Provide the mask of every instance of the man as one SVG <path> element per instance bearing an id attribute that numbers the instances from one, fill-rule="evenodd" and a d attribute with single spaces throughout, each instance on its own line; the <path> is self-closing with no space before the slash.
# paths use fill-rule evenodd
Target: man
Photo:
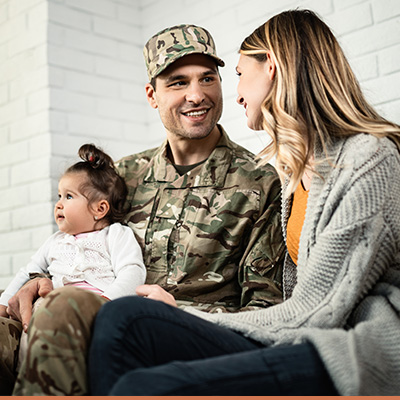
<path id="1" fill-rule="evenodd" d="M 147 100 L 152 107 L 158 110 L 166 131 L 167 139 L 160 147 L 127 157 L 118 163 L 118 169 L 128 184 L 131 207 L 127 220 L 143 249 L 144 260 L 148 270 L 147 284 L 138 288 L 137 295 L 180 306 L 191 305 L 210 312 L 234 312 L 247 308 L 264 307 L 281 302 L 281 269 L 284 246 L 280 225 L 280 183 L 272 166 L 257 168 L 252 154 L 230 141 L 222 127 L 217 124 L 222 112 L 221 79 L 217 68 L 225 64 L 217 55 L 212 37 L 205 29 L 191 25 L 182 25 L 163 30 L 151 38 L 145 46 L 144 53 L 149 79 L 146 89 Z M 93 319 L 104 300 L 90 292 L 72 288 L 61 288 L 47 296 L 42 308 L 36 312 L 29 330 L 29 347 L 27 356 L 20 371 L 14 395 L 50 394 L 55 395 L 87 395 L 86 368 L 86 357 Z M 26 289 L 32 299 L 38 291 L 49 292 L 49 280 L 31 282 L 33 289 Z M 10 312 L 26 324 L 18 305 L 22 303 L 22 297 L 18 296 L 13 300 Z"/>

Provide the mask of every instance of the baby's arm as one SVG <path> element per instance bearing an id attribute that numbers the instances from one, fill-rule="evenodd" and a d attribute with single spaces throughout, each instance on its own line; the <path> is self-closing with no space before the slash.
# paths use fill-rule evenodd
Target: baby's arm
<path id="1" fill-rule="evenodd" d="M 108 242 L 112 265 L 116 277 L 114 282 L 104 291 L 103 296 L 111 300 L 124 296 L 134 295 L 137 287 L 145 283 L 146 273 L 146 269 L 143 262 L 142 252 L 140 247 L 134 236 L 133 231 L 128 227 L 118 224 L 114 224 L 110 226 Z"/>

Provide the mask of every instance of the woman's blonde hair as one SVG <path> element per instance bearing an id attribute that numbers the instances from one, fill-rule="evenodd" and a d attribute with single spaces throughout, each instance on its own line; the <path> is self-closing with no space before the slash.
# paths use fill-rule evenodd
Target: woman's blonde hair
<path id="1" fill-rule="evenodd" d="M 276 65 L 276 70 L 273 85 L 262 106 L 262 128 L 271 136 L 272 141 L 259 155 L 263 164 L 276 154 L 276 168 L 282 180 L 289 178 L 288 192 L 292 193 L 300 181 L 305 170 L 310 167 L 309 162 L 317 140 L 325 151 L 333 137 L 348 136 L 362 132 L 381 137 L 390 137 L 400 149 L 400 127 L 380 116 L 366 100 L 362 93 L 358 82 L 342 50 L 330 29 L 316 14 L 309 10 L 293 10 L 280 13 L 262 25 L 243 41 L 240 48 L 240 54 L 254 57 L 261 62 L 265 61 L 268 50 Z"/>

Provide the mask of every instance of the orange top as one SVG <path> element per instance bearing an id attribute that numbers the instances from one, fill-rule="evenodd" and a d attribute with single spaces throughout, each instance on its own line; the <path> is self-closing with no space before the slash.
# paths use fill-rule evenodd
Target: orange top
<path id="1" fill-rule="evenodd" d="M 299 244 L 300 238 L 303 225 L 305 217 L 306 209 L 308 198 L 309 191 L 305 190 L 301 182 L 296 189 L 293 196 L 292 207 L 290 216 L 288 220 L 287 229 L 287 248 L 290 256 L 297 266 Z"/>

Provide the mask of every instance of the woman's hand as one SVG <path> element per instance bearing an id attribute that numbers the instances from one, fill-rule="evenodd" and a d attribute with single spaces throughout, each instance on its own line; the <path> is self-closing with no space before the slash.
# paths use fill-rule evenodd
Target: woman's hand
<path id="1" fill-rule="evenodd" d="M 49 292 L 53 290 L 53 285 L 51 280 L 47 278 L 37 278 L 29 281 L 9 300 L 9 304 L 7 310 L 7 312 L 11 318 L 21 321 L 24 330 L 26 333 L 32 314 L 32 307 L 35 300 L 39 297 L 45 297 Z"/>
<path id="2" fill-rule="evenodd" d="M 150 299 L 161 301 L 172 306 L 177 307 L 177 304 L 174 297 L 163 289 L 158 285 L 153 284 L 153 285 L 145 284 L 137 287 L 136 292 L 138 296 L 146 297 Z"/>

